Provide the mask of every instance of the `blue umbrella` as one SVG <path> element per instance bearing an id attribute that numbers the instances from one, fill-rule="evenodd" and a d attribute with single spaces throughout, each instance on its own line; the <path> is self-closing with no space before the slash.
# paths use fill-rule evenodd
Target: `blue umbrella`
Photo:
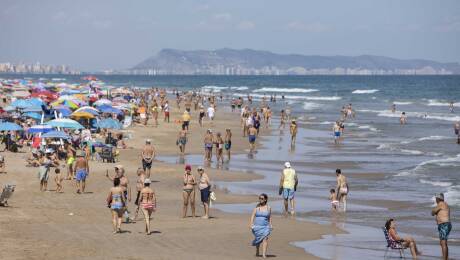
<path id="1" fill-rule="evenodd" d="M 27 117 L 29 117 L 33 119 L 40 120 L 41 118 L 41 114 L 39 114 L 35 112 L 26 112 L 24 115 Z"/>
<path id="2" fill-rule="evenodd" d="M 53 138 L 66 139 L 70 139 L 70 136 L 64 132 L 62 131 L 51 131 L 42 135 L 42 138 Z"/>
<path id="3" fill-rule="evenodd" d="M 82 129 L 84 128 L 81 124 L 74 120 L 63 118 L 59 118 L 47 122 L 46 124 L 55 127 L 67 128 L 74 129 Z"/>
<path id="4" fill-rule="evenodd" d="M 97 108 L 103 113 L 113 113 L 120 114 L 123 112 L 120 109 L 109 106 L 101 106 Z"/>
<path id="5" fill-rule="evenodd" d="M 67 108 L 61 107 L 63 108 L 54 109 L 59 113 L 61 113 L 63 117 L 69 117 L 72 113 L 72 111 L 68 108 Z"/>
<path id="6" fill-rule="evenodd" d="M 32 107 L 27 107 L 22 110 L 24 112 L 41 112 L 43 111 L 41 107 L 39 106 L 30 106 Z"/>
<path id="7" fill-rule="evenodd" d="M 0 123 L 0 131 L 21 131 L 23 130 L 22 127 L 14 123 L 8 122 L 2 122 L 4 123 Z"/>
<path id="8" fill-rule="evenodd" d="M 122 124 L 116 120 L 110 118 L 99 121 L 96 125 L 97 127 L 107 129 L 120 129 L 122 128 Z"/>
<path id="9" fill-rule="evenodd" d="M 10 104 L 13 107 L 23 108 L 34 107 L 40 107 L 44 104 L 42 100 L 35 98 L 31 98 L 33 99 L 18 99 L 14 101 Z"/>
<path id="10" fill-rule="evenodd" d="M 48 125 L 34 125 L 30 127 L 28 131 L 30 133 L 44 133 L 49 132 L 53 130 L 53 127 Z"/>

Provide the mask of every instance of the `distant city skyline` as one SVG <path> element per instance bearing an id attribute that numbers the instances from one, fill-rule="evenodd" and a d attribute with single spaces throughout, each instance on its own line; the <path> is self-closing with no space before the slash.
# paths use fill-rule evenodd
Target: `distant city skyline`
<path id="1" fill-rule="evenodd" d="M 242 49 L 247 48 L 270 51 L 283 54 L 326 55 L 340 55 L 355 56 L 367 54 L 406 59 L 425 59 L 443 62 L 460 62 L 459 44 L 460 40 L 460 1 L 406 0 L 371 1 L 367 0 L 345 1 L 312 1 L 304 0 L 276 1 L 272 0 L 234 1 L 188 0 L 154 1 L 141 0 L 133 2 L 114 0 L 88 1 L 50 1 L 2 0 L 0 4 L 0 62 L 21 63 L 66 64 L 75 69 L 82 71 L 122 70 L 130 68 L 164 48 L 173 48 L 185 50 L 231 48 Z"/>

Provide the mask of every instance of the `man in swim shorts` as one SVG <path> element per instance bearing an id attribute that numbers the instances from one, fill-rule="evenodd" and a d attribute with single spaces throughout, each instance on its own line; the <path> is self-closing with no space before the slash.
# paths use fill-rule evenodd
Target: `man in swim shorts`
<path id="1" fill-rule="evenodd" d="M 255 144 L 257 133 L 257 129 L 252 125 L 250 125 L 248 131 L 248 138 L 251 152 L 255 150 Z"/>
<path id="2" fill-rule="evenodd" d="M 153 146 L 151 144 L 151 140 L 147 138 L 146 143 L 141 154 L 142 160 L 142 165 L 144 170 L 146 174 L 146 178 L 150 178 L 151 169 L 153 160 L 155 156 L 155 150 Z"/>
<path id="3" fill-rule="evenodd" d="M 432 216 L 436 216 L 436 220 L 438 227 L 439 236 L 441 248 L 442 250 L 443 260 L 448 260 L 448 246 L 447 242 L 452 226 L 450 220 L 450 209 L 448 205 L 444 200 L 444 194 L 440 193 L 435 196 L 437 207 L 433 208 L 431 212 Z"/>
<path id="4" fill-rule="evenodd" d="M 84 152 L 79 152 L 81 153 L 78 153 L 75 165 L 76 181 L 76 185 L 77 191 L 75 191 L 79 194 L 85 192 L 86 179 L 89 173 L 89 166 L 87 161 L 84 155 Z"/>
<path id="5" fill-rule="evenodd" d="M 341 133 L 340 123 L 338 121 L 336 122 L 335 123 L 333 127 L 334 139 L 334 143 L 337 144 L 338 144 L 340 139 Z"/>

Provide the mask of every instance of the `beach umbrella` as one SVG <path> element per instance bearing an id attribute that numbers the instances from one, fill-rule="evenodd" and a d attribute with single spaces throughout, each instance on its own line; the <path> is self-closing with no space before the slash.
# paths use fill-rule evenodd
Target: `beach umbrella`
<path id="1" fill-rule="evenodd" d="M 93 107 L 87 106 L 83 106 L 85 107 L 82 107 L 76 110 L 75 112 L 86 112 L 92 114 L 96 116 L 99 115 L 99 110 Z"/>
<path id="2" fill-rule="evenodd" d="M 70 108 L 71 109 L 75 109 L 79 108 L 79 105 L 73 100 L 59 100 L 54 102 L 50 105 L 54 107 L 56 106 L 63 105 L 64 105 Z"/>
<path id="3" fill-rule="evenodd" d="M 42 109 L 42 107 L 33 106 L 31 107 L 27 107 L 22 110 L 22 112 L 40 112 L 44 111 Z"/>
<path id="4" fill-rule="evenodd" d="M 43 138 L 53 138 L 66 139 L 70 139 L 70 136 L 64 132 L 62 131 L 58 131 L 54 130 L 46 133 L 41 136 Z"/>
<path id="5" fill-rule="evenodd" d="M 75 112 L 71 114 L 72 119 L 73 118 L 82 119 L 91 119 L 96 117 L 92 114 L 87 112 L 79 111 L 81 112 Z"/>
<path id="6" fill-rule="evenodd" d="M 101 100 L 96 100 L 98 101 L 94 102 L 94 105 L 99 106 L 103 105 L 107 105 L 111 106 L 112 105 L 112 101 L 111 101 L 107 99 L 99 99 Z"/>
<path id="7" fill-rule="evenodd" d="M 57 112 L 62 114 L 63 117 L 69 117 L 72 113 L 72 112 L 68 107 L 62 106 L 64 107 L 56 108 L 55 107 L 55 111 L 57 111 Z"/>
<path id="8" fill-rule="evenodd" d="M 97 127 L 107 129 L 120 129 L 122 128 L 122 124 L 116 120 L 109 118 L 107 119 L 102 120 L 96 123 Z"/>
<path id="9" fill-rule="evenodd" d="M 18 99 L 14 101 L 10 104 L 10 106 L 20 108 L 24 108 L 34 106 L 33 102 L 30 101 L 30 99 Z"/>
<path id="10" fill-rule="evenodd" d="M 84 128 L 81 124 L 74 120 L 65 118 L 59 118 L 47 122 L 46 124 L 55 127 L 67 128 L 74 129 L 82 129 Z"/>
<path id="11" fill-rule="evenodd" d="M 42 116 L 41 115 L 41 114 L 34 112 L 28 112 L 24 113 L 24 116 L 29 117 L 36 120 L 40 120 Z"/>
<path id="12" fill-rule="evenodd" d="M 8 122 L 4 122 L 0 123 L 0 131 L 21 131 L 23 130 L 22 127 L 14 123 Z"/>
<path id="13" fill-rule="evenodd" d="M 22 98 L 20 97 L 24 98 L 30 96 L 30 93 L 28 91 L 22 90 L 17 90 L 13 92 L 12 95 L 12 96 Z"/>
<path id="14" fill-rule="evenodd" d="M 34 125 L 30 127 L 28 131 L 30 133 L 45 133 L 53 130 L 53 127 L 48 125 Z"/>
<path id="15" fill-rule="evenodd" d="M 122 114 L 122 111 L 120 109 L 109 106 L 102 106 L 98 108 L 100 109 L 99 110 L 103 113 L 111 113 Z"/>

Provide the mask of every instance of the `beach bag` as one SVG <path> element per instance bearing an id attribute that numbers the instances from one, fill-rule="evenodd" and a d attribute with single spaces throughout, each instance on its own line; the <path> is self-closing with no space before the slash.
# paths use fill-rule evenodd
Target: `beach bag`
<path id="1" fill-rule="evenodd" d="M 210 194 L 210 196 L 209 205 L 212 206 L 213 202 L 216 201 L 217 198 L 216 197 L 215 192 L 212 191 Z"/>

